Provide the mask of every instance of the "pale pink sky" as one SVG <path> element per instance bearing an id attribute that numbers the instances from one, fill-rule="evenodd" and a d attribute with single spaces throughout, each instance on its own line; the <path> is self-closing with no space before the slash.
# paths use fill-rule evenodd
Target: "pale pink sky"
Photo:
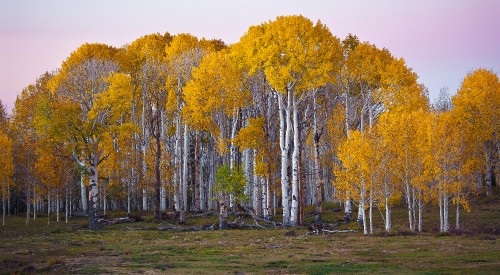
<path id="1" fill-rule="evenodd" d="M 315 21 L 319 19 L 329 27 L 333 34 L 342 39 L 349 33 L 355 34 L 363 41 L 369 41 L 380 47 L 387 47 L 396 57 L 404 57 L 408 64 L 420 76 L 419 81 L 429 88 L 432 98 L 436 97 L 441 87 L 448 86 L 451 93 L 455 93 L 467 72 L 481 66 L 500 73 L 500 0 L 426 0 L 414 1 L 392 0 L 266 0 L 180 0 L 174 1 L 90 0 L 84 1 L 44 0 L 0 0 L 0 99 L 7 105 L 8 111 L 12 108 L 17 94 L 44 72 L 57 69 L 65 58 L 80 45 L 86 42 L 100 42 L 119 47 L 141 36 L 155 32 L 188 33 L 201 37 L 222 39 L 229 44 L 236 42 L 250 26 L 271 20 L 280 15 L 301 14 Z"/>

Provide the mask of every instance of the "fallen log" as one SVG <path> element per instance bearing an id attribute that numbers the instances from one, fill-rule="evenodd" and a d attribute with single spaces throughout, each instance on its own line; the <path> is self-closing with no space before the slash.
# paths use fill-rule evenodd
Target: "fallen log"
<path id="1" fill-rule="evenodd" d="M 214 225 L 212 224 L 206 224 L 208 225 L 196 226 L 186 227 L 172 226 L 174 225 L 160 226 L 155 229 L 162 231 L 199 231 L 210 230 L 214 230 Z"/>
<path id="2" fill-rule="evenodd" d="M 103 219 L 99 219 L 98 222 L 104 225 L 111 225 L 121 223 L 131 223 L 137 221 L 133 218 L 125 217 L 121 218 L 117 218 L 109 220 Z"/>
<path id="3" fill-rule="evenodd" d="M 322 229 L 320 230 L 316 230 L 308 232 L 308 234 L 313 235 L 318 235 L 320 233 L 326 234 L 343 233 L 351 233 L 358 232 L 355 230 L 332 230 Z"/>
<path id="4" fill-rule="evenodd" d="M 242 206 L 239 204 L 237 205 L 253 218 L 256 227 L 258 228 L 265 229 L 269 229 L 269 227 L 264 226 L 260 224 L 259 223 L 259 222 L 263 223 L 267 225 L 271 225 L 274 227 L 272 228 L 282 227 L 283 225 L 282 223 L 276 222 L 269 220 L 264 219 L 259 217 L 253 213 L 253 211 L 246 207 Z"/>

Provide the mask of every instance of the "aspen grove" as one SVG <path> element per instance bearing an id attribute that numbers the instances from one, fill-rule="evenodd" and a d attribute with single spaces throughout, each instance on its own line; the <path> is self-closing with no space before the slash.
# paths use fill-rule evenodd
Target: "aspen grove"
<path id="1" fill-rule="evenodd" d="M 74 51 L 55 72 L 45 73 L 23 90 L 16 100 L 12 115 L 8 116 L 3 106 L 0 111 L 0 187 L 4 225 L 12 211 L 25 212 L 27 224 L 42 211 L 59 221 L 80 213 L 89 216 L 89 229 L 102 228 L 97 216 L 108 211 L 149 211 L 158 219 L 166 212 L 176 212 L 180 224 L 185 223 L 186 214 L 213 211 L 219 215 L 219 229 L 227 228 L 229 212 L 248 211 L 264 221 L 276 221 L 284 227 L 305 225 L 305 206 L 314 206 L 315 222 L 321 223 L 323 202 L 339 202 L 345 211 L 345 222 L 357 221 L 365 234 L 374 234 L 373 220 L 382 217 L 385 226 L 379 230 L 392 231 L 391 210 L 396 204 L 405 206 L 409 230 L 421 231 L 425 222 L 424 207 L 439 207 L 440 231 L 450 231 L 449 212 L 455 211 L 455 227 L 460 228 L 460 211 L 470 211 L 470 198 L 479 194 L 489 196 L 498 181 L 500 146 L 500 83 L 497 73 L 480 67 L 466 75 L 457 93 L 452 98 L 444 88 L 435 102 L 430 104 L 427 90 L 403 58 L 396 57 L 387 49 L 381 49 L 352 35 L 340 40 L 320 21 L 315 23 L 302 16 L 281 16 L 274 20 L 250 27 L 237 43 L 230 45 L 216 39 L 209 40 L 188 34 L 152 34 L 143 36 L 120 48 L 102 44 L 84 44 Z"/>

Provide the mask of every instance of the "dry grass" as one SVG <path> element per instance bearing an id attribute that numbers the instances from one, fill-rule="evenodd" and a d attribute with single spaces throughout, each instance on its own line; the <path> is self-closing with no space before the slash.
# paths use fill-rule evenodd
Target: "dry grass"
<path id="1" fill-rule="evenodd" d="M 425 233 L 407 234 L 405 210 L 401 208 L 395 209 L 394 217 L 395 231 L 390 234 L 382 234 L 380 215 L 375 211 L 377 233 L 373 236 L 364 236 L 358 233 L 308 235 L 306 228 L 294 228 L 296 235 L 292 237 L 284 236 L 288 229 L 178 232 L 151 230 L 130 230 L 126 227 L 156 228 L 160 223 L 150 219 L 132 224 L 120 224 L 107 227 L 103 230 L 95 232 L 82 228 L 83 219 L 74 219 L 68 224 L 52 222 L 49 228 L 46 224 L 46 220 L 40 217 L 27 227 L 22 217 L 10 217 L 0 232 L 0 272 L 91 273 L 151 273 L 166 272 L 178 274 L 203 273 L 269 273 L 318 274 L 346 272 L 351 273 L 487 273 L 496 274 L 500 268 L 500 247 L 498 238 L 500 221 L 500 203 L 497 197 L 473 206 L 473 212 L 462 215 L 464 229 L 451 234 L 438 234 L 435 230 L 438 224 L 436 206 L 428 206 L 425 219 Z M 329 204 L 325 216 L 326 222 L 335 223 L 341 219 L 343 213 L 334 211 L 337 206 Z M 215 215 L 204 218 L 189 218 L 188 225 L 196 225 L 215 222 Z"/>

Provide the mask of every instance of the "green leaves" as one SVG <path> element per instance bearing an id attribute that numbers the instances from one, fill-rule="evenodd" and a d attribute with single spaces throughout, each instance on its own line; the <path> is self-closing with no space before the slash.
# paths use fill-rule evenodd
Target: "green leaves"
<path id="1" fill-rule="evenodd" d="M 235 199 L 241 200 L 245 200 L 247 199 L 244 193 L 246 181 L 242 168 L 238 167 L 234 169 L 230 169 L 227 165 L 222 165 L 217 168 L 215 185 L 214 186 L 215 190 L 220 193 L 233 195 Z"/>

